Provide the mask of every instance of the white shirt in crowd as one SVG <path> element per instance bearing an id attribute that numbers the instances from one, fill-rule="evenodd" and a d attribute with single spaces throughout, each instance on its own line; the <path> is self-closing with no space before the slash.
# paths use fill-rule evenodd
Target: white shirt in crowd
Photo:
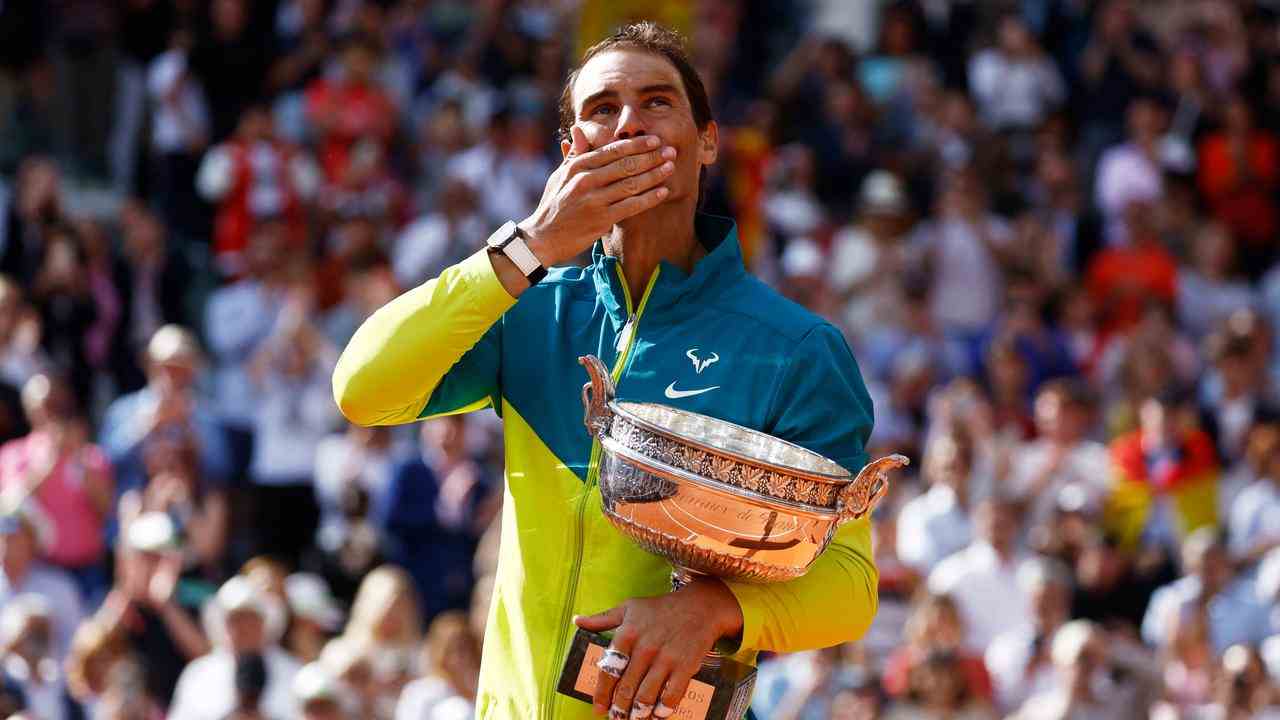
<path id="1" fill-rule="evenodd" d="M 879 272 L 883 261 L 882 254 L 895 252 L 905 256 L 905 248 L 897 243 L 890 249 L 883 248 L 869 232 L 860 226 L 848 226 L 836 232 L 832 240 L 829 270 L 829 281 L 833 291 L 843 294 L 858 286 L 862 286 L 844 305 L 842 317 L 845 329 L 856 338 L 862 338 L 871 331 L 895 322 L 898 310 L 903 304 L 899 278 L 896 274 Z M 899 257 L 897 263 L 890 262 L 889 266 L 906 264 L 906 257 Z"/>
<path id="2" fill-rule="evenodd" d="M 460 261 L 482 247 L 493 229 L 477 214 L 471 214 L 452 225 L 443 213 L 434 212 L 423 216 L 410 223 L 395 241 L 391 254 L 394 275 L 402 288 L 413 288 L 436 276 L 447 267 Z"/>
<path id="3" fill-rule="evenodd" d="M 168 715 L 168 720 L 221 720 L 231 714 L 236 704 L 235 679 L 235 656 L 228 650 L 220 649 L 194 660 L 183 670 L 175 690 L 172 706 Z M 266 669 L 267 681 L 260 706 L 264 716 L 270 718 L 295 718 L 299 716 L 291 687 L 294 676 L 300 667 L 297 661 L 279 648 L 271 647 L 263 652 Z"/>
<path id="4" fill-rule="evenodd" d="M 203 92 L 197 80 L 188 72 L 186 51 L 179 49 L 170 49 L 152 59 L 147 74 L 147 89 L 152 102 L 152 146 L 161 153 L 183 153 L 196 149 L 198 141 L 207 138 L 209 130 L 209 112 Z"/>
<path id="5" fill-rule="evenodd" d="M 1269 608 L 1258 600 L 1253 583 L 1247 580 L 1237 580 L 1209 600 L 1207 609 L 1210 639 L 1216 656 L 1235 644 L 1254 645 L 1280 629 L 1274 627 Z M 1156 590 L 1149 603 L 1141 627 L 1142 640 L 1157 648 L 1164 648 L 1170 639 L 1174 624 L 1181 613 L 1190 611 L 1193 604 L 1201 597 L 1202 585 L 1196 576 L 1186 576 Z"/>
<path id="6" fill-rule="evenodd" d="M 1158 199 L 1164 190 L 1161 168 L 1134 143 L 1122 143 L 1105 151 L 1099 161 L 1096 174 L 1096 202 L 1107 218 L 1107 238 L 1111 243 L 1124 242 L 1121 219 L 1122 214 L 1131 202 L 1152 202 Z"/>
<path id="7" fill-rule="evenodd" d="M 15 584 L 0 567 L 0 608 L 4 607 L 17 596 L 27 594 L 39 595 L 48 605 L 52 622 L 55 657 L 60 661 L 65 659 L 70 648 L 72 636 L 85 615 L 79 591 L 68 575 L 59 569 L 39 564 L 33 564 L 21 582 Z"/>
<path id="8" fill-rule="evenodd" d="M 1042 523 L 1051 517 L 1061 490 L 1069 485 L 1079 487 L 1085 494 L 1084 500 L 1096 507 L 1108 492 L 1110 480 L 1110 458 L 1107 448 L 1101 443 L 1086 440 L 1078 443 L 1069 450 L 1061 461 L 1058 469 L 1042 487 L 1036 488 L 1034 484 L 1051 462 L 1053 447 L 1049 440 L 1039 439 L 1022 445 L 1014 454 L 1009 476 L 1008 491 L 1015 500 L 1029 502 L 1029 516 L 1026 523 L 1027 528 Z"/>
<path id="9" fill-rule="evenodd" d="M 483 213 L 490 221 L 500 224 L 510 219 L 524 218 L 535 209 L 545 185 L 547 176 L 554 170 L 543 156 L 520 156 L 505 152 L 488 142 L 483 142 L 451 158 L 446 167 L 446 175 L 464 181 L 476 191 L 481 203 Z"/>
<path id="10" fill-rule="evenodd" d="M 945 218 L 925 224 L 915 242 L 922 243 L 923 251 L 931 255 L 934 275 L 931 297 L 932 311 L 935 318 L 944 329 L 965 332 L 978 332 L 988 327 L 994 320 L 1000 308 L 1004 284 L 997 260 L 980 233 L 980 229 L 993 245 L 1006 246 L 1012 241 L 1012 233 L 1007 223 L 993 215 L 988 215 L 979 221 L 980 226 L 955 218 Z"/>
<path id="11" fill-rule="evenodd" d="M 206 305 L 205 318 L 206 335 L 214 361 L 213 379 L 218 410 L 224 420 L 237 427 L 248 428 L 253 424 L 258 398 L 257 390 L 246 372 L 246 365 L 261 342 L 270 336 L 282 306 L 283 296 L 254 279 L 244 279 L 215 290 Z"/>
<path id="12" fill-rule="evenodd" d="M 1039 124 L 1045 115 L 1065 100 L 1066 89 L 1061 76 L 1053 62 L 1047 56 L 1031 57 L 1013 57 L 994 47 L 977 53 L 969 62 L 969 83 L 980 112 L 987 124 L 995 129 L 1016 128 L 1030 128 Z"/>
<path id="13" fill-rule="evenodd" d="M 899 514 L 896 541 L 897 553 L 902 562 L 922 573 L 927 573 L 941 560 L 965 547 L 973 538 L 973 531 L 968 512 L 962 507 L 954 490 L 946 485 L 935 484 L 928 491 L 905 503 Z"/>
<path id="14" fill-rule="evenodd" d="M 1032 622 L 1029 599 L 1017 579 L 1017 569 L 1024 558 L 1016 556 L 1005 563 L 990 544 L 982 540 L 976 540 L 966 548 L 941 561 L 928 576 L 928 587 L 932 593 L 950 595 L 955 602 L 966 627 L 966 643 L 975 651 L 983 651 L 1000 634 Z"/>
<path id="15" fill-rule="evenodd" d="M 1041 652 L 1041 661 L 1033 669 L 1031 665 L 1036 656 L 1036 643 L 1037 631 L 1032 624 L 1027 625 L 1002 633 L 993 640 L 984 653 L 984 663 L 991 679 L 996 700 L 999 707 L 1011 711 L 1021 707 L 1031 696 L 1052 691 L 1055 683 L 1056 673 L 1049 656 L 1047 645 L 1052 642 L 1052 634 L 1040 640 L 1045 646 Z"/>
<path id="16" fill-rule="evenodd" d="M 1254 481 L 1239 492 L 1231 506 L 1227 524 L 1228 534 L 1228 547 L 1233 557 L 1241 557 L 1261 548 L 1280 543 L 1280 492 L 1275 481 L 1267 478 L 1262 478 Z"/>
<path id="17" fill-rule="evenodd" d="M 332 398 L 330 382 L 331 370 L 326 366 L 315 369 L 305 378 L 288 378 L 280 374 L 272 374 L 259 389 L 251 474 L 256 484 L 273 486 L 296 484 L 300 481 L 310 481 L 314 470 L 317 450 L 322 440 L 339 425 L 340 417 Z"/>
<path id="18" fill-rule="evenodd" d="M 404 687 L 395 710 L 394 720 L 470 720 L 474 717 L 475 709 L 472 702 L 454 692 L 443 679 L 436 677 L 425 677 L 413 681 Z"/>

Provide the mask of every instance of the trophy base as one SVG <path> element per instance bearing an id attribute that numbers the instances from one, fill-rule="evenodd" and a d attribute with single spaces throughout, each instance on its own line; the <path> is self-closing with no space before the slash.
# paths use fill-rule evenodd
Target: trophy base
<path id="1" fill-rule="evenodd" d="M 696 674 L 671 720 L 740 720 L 747 712 L 756 676 L 756 668 L 717 654 L 709 654 Z M 557 692 L 589 703 L 593 701 L 598 670 L 596 664 L 611 643 L 607 636 L 577 629 L 558 683 Z"/>

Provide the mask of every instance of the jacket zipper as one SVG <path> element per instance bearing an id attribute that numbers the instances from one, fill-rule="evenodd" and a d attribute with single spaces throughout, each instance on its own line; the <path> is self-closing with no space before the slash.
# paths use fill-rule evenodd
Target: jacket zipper
<path id="1" fill-rule="evenodd" d="M 573 555 L 567 595 L 559 627 L 571 625 L 584 548 L 584 523 L 586 506 L 592 490 L 598 482 L 600 446 L 599 438 L 593 436 L 586 485 L 576 505 L 576 518 L 574 528 Z M 638 306 L 634 307 L 627 282 L 620 263 L 614 266 L 621 285 L 628 314 L 628 318 L 619 335 L 618 357 L 611 371 L 611 378 L 616 390 L 624 373 L 636 335 L 637 327 L 661 268 L 656 267 L 646 286 Z M 549 719 L 552 715 L 560 667 L 559 662 L 565 652 L 567 636 L 562 635 L 558 641 L 551 669 L 553 674 L 548 684 L 546 712 Z"/>

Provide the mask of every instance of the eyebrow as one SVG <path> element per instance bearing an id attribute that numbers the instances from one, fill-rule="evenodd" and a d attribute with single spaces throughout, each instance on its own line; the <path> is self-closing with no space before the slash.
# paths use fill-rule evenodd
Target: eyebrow
<path id="1" fill-rule="evenodd" d="M 667 93 L 679 96 L 679 90 L 675 85 L 668 83 L 660 83 L 645 86 L 639 89 L 639 94 L 644 95 Z M 595 103 L 605 99 L 610 99 L 618 97 L 619 93 L 611 89 L 605 89 L 596 92 L 584 99 L 580 108 L 584 109 Z"/>

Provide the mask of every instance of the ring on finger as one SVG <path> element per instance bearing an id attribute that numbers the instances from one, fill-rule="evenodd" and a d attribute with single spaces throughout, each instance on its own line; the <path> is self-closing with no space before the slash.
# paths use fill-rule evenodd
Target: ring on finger
<path id="1" fill-rule="evenodd" d="M 613 648 L 608 648 L 596 664 L 597 668 L 602 672 L 616 678 L 621 678 L 630 660 L 628 655 Z"/>

